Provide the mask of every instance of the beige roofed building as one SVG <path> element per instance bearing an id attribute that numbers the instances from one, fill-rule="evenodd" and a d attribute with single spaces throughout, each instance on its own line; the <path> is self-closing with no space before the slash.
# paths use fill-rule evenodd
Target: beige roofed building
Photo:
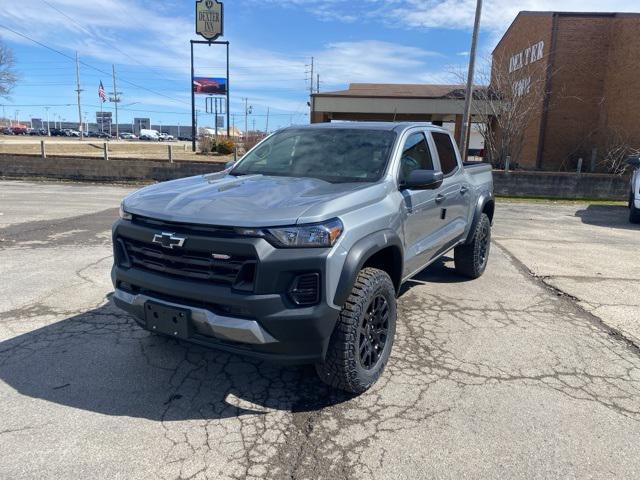
<path id="1" fill-rule="evenodd" d="M 352 83 L 347 90 L 312 94 L 311 100 L 311 122 L 315 123 L 339 120 L 368 121 L 429 121 L 439 124 L 450 122 L 455 122 L 455 138 L 459 139 L 464 103 L 464 85 L 407 84 L 388 84 Z M 475 102 L 474 111 L 478 112 L 482 105 Z"/>

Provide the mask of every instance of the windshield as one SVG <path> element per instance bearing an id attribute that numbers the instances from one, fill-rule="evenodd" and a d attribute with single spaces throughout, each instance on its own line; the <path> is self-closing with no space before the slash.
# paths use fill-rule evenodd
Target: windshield
<path id="1" fill-rule="evenodd" d="M 380 179 L 384 173 L 396 134 L 392 131 L 382 130 L 348 129 L 318 129 L 285 129 L 273 135 L 267 139 L 257 148 L 245 155 L 229 174 L 234 175 L 261 174 L 267 175 L 316 178 L 334 183 L 343 182 L 374 182 Z"/>

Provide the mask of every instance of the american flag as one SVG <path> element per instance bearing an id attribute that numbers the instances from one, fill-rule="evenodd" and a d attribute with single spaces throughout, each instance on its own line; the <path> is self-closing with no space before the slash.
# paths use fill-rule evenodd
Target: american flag
<path id="1" fill-rule="evenodd" d="M 102 83 L 101 80 L 99 86 L 98 90 L 98 94 L 103 103 L 107 101 L 106 94 Z"/>

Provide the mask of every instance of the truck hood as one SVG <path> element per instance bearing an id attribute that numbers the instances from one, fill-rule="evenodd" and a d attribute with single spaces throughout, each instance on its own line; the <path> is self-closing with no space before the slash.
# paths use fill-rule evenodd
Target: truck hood
<path id="1" fill-rule="evenodd" d="M 327 219 L 341 212 L 327 208 L 329 201 L 338 208 L 349 205 L 353 209 L 355 197 L 363 201 L 372 195 L 354 195 L 354 199 L 345 198 L 373 185 L 366 183 L 346 183 L 334 184 L 317 179 L 250 175 L 237 177 L 221 173 L 187 178 L 161 183 L 144 188 L 128 196 L 124 201 L 124 208 L 130 213 L 168 221 L 223 226 L 256 227 L 287 225 Z M 306 212 L 313 212 L 312 217 L 303 220 Z"/>

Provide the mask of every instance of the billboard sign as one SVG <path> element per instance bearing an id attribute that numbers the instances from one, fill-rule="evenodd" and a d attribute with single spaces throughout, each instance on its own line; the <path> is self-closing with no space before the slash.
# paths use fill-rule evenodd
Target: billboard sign
<path id="1" fill-rule="evenodd" d="M 196 33 L 209 41 L 213 41 L 223 34 L 223 4 L 215 0 L 196 0 Z"/>
<path id="2" fill-rule="evenodd" d="M 195 94 L 218 95 L 227 95 L 227 82 L 226 78 L 195 77 L 193 79 L 193 90 Z"/>
<path id="3" fill-rule="evenodd" d="M 112 123 L 112 112 L 103 112 L 97 111 L 96 114 L 96 123 L 102 128 L 109 128 Z"/>

